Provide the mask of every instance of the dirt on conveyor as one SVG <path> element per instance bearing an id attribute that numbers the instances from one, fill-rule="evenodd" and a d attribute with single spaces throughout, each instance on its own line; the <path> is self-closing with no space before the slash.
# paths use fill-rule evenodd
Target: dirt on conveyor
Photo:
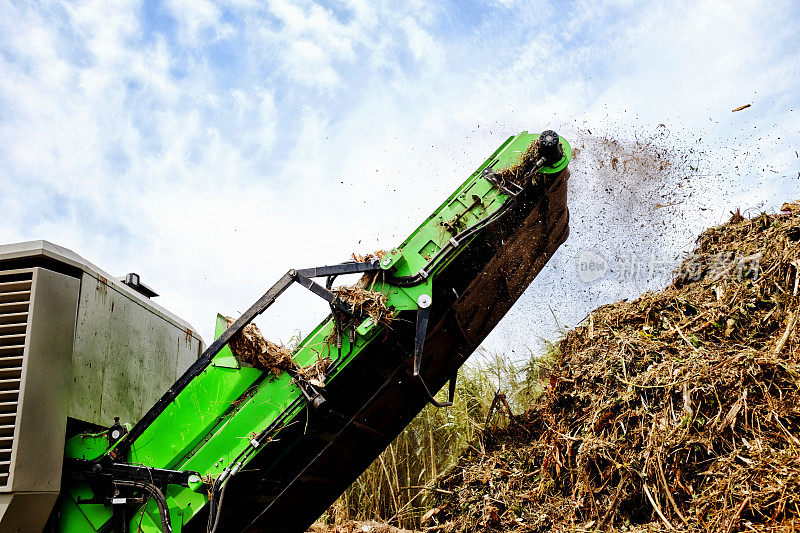
<path id="1" fill-rule="evenodd" d="M 727 224 L 707 230 L 699 237 L 696 252 L 682 264 L 672 284 L 662 291 L 598 308 L 559 343 L 559 356 L 547 379 L 547 387 L 533 408 L 504 428 L 487 431 L 438 485 L 439 501 L 423 525 L 427 532 L 592 530 L 781 531 L 800 528 L 800 340 L 796 331 L 800 311 L 800 203 L 785 204 L 781 213 L 746 219 L 736 212 Z"/>

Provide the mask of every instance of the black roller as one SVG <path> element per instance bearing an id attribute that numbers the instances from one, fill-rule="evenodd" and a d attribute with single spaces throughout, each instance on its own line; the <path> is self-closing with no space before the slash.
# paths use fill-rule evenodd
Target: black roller
<path id="1" fill-rule="evenodd" d="M 559 162 L 563 157 L 563 150 L 560 143 L 560 137 L 554 130 L 544 130 L 541 134 L 538 140 L 538 149 L 539 157 L 544 157 L 546 165 L 553 165 Z"/>

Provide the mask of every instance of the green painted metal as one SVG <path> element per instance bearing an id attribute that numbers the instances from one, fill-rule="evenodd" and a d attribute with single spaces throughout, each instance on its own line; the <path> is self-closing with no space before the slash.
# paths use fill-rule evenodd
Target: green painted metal
<path id="1" fill-rule="evenodd" d="M 253 450 L 252 438 L 279 420 L 275 434 L 302 415 L 305 405 L 301 391 L 287 372 L 276 376 L 240 363 L 226 346 L 202 373 L 196 377 L 134 442 L 127 461 L 151 467 L 199 472 L 205 482 L 210 482 L 238 463 L 245 467 Z M 460 230 L 490 216 L 510 198 L 482 176 L 482 170 L 491 165 L 496 171 L 515 165 L 538 135 L 524 132 L 508 139 L 443 203 L 400 245 L 382 260 L 381 266 L 399 276 L 414 275 L 429 264 L 432 257 Z M 340 349 L 328 342 L 334 328 L 332 317 L 328 317 L 313 330 L 294 351 L 293 358 L 298 365 L 305 367 L 325 357 L 337 362 L 336 370 L 326 377 L 329 384 L 347 365 L 358 364 L 362 352 L 384 328 L 367 319 L 359 326 L 352 347 L 346 335 Z M 60 530 L 72 533 L 98 531 L 112 519 L 110 507 L 79 502 L 92 496 L 91 489 L 85 484 L 71 481 L 60 500 Z M 165 494 L 169 507 L 173 531 L 177 532 L 208 504 L 204 484 L 195 478 L 189 488 L 170 485 Z M 420 294 L 431 295 L 437 272 L 445 263 L 433 269 L 424 283 L 411 287 L 396 287 L 377 281 L 372 289 L 386 293 L 388 305 L 398 311 L 415 310 Z M 68 441 L 66 457 L 97 458 L 107 451 L 108 441 L 101 435 L 80 435 Z M 157 507 L 152 502 L 137 511 L 131 521 L 131 531 L 161 531 Z M 570 159 L 570 145 L 562 138 L 565 158 L 555 165 L 541 170 L 545 173 L 562 171 Z M 216 334 L 220 335 L 227 326 L 224 317 L 218 316 Z"/>
<path id="2" fill-rule="evenodd" d="M 213 366 L 224 368 L 240 369 L 241 365 L 238 360 L 233 354 L 229 346 L 226 345 L 214 359 Z M 218 313 L 217 318 L 215 332 L 215 337 L 219 337 L 228 327 L 227 318 Z"/>
<path id="3" fill-rule="evenodd" d="M 65 449 L 65 457 L 93 460 L 100 458 L 108 452 L 109 446 L 108 431 L 94 434 L 80 434 L 73 437 L 66 442 Z"/>

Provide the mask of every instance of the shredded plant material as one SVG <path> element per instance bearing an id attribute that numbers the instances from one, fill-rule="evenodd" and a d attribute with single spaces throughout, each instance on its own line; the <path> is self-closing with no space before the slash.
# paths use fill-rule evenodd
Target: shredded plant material
<path id="1" fill-rule="evenodd" d="M 292 358 L 292 352 L 286 347 L 272 342 L 264 338 L 257 326 L 251 322 L 238 334 L 233 337 L 229 344 L 233 353 L 243 361 L 257 368 L 271 372 L 277 376 L 283 372 L 294 368 L 295 364 Z M 225 317 L 229 328 L 235 320 L 230 317 Z"/>
<path id="2" fill-rule="evenodd" d="M 307 367 L 297 369 L 298 377 L 315 386 L 320 387 L 324 387 L 326 375 L 326 372 L 332 363 L 331 359 L 327 357 L 321 357 Z"/>
<path id="3" fill-rule="evenodd" d="M 394 317 L 394 313 L 386 306 L 387 300 L 386 295 L 381 292 L 370 290 L 375 282 L 368 282 L 375 279 L 375 275 L 371 275 L 367 281 L 364 276 L 355 286 L 346 286 L 335 288 L 331 291 L 338 295 L 340 299 L 352 306 L 354 310 L 371 318 L 377 324 L 388 326 Z"/>
<path id="4" fill-rule="evenodd" d="M 413 533 L 405 529 L 401 529 L 372 521 L 365 522 L 349 521 L 349 522 L 333 526 L 328 526 L 321 524 L 316 524 L 309 528 L 306 533 Z"/>
<path id="5" fill-rule="evenodd" d="M 699 237 L 697 251 L 682 264 L 673 284 L 664 290 L 596 309 L 581 326 L 569 332 L 559 345 L 559 360 L 552 369 L 547 387 L 533 408 L 504 428 L 489 429 L 438 485 L 439 500 L 426 525 L 428 530 L 456 532 L 477 531 L 625 530 L 650 531 L 785 531 L 800 527 L 800 339 L 797 332 L 800 305 L 800 203 L 785 204 L 782 213 L 746 219 L 737 211 L 729 223 L 708 230 Z"/>
<path id="6" fill-rule="evenodd" d="M 533 142 L 523 154 L 519 162 L 511 167 L 501 170 L 498 175 L 502 183 L 510 182 L 522 186 L 527 178 L 530 172 L 539 159 L 538 142 Z"/>
<path id="7" fill-rule="evenodd" d="M 366 255 L 360 255 L 352 252 L 351 256 L 352 260 L 358 262 L 366 262 L 372 259 L 382 259 L 388 252 L 384 250 L 379 250 L 374 252 L 365 254 Z"/>
<path id="8" fill-rule="evenodd" d="M 367 272 L 362 275 L 354 285 L 337 287 L 330 290 L 343 301 L 351 306 L 356 311 L 371 318 L 376 323 L 387 327 L 394 317 L 394 313 L 387 306 L 387 296 L 381 292 L 373 290 L 376 282 L 383 274 L 382 272 Z M 361 255 L 352 252 L 351 257 L 355 262 L 366 262 L 372 259 L 382 259 L 388 252 L 379 250 L 374 252 Z"/>

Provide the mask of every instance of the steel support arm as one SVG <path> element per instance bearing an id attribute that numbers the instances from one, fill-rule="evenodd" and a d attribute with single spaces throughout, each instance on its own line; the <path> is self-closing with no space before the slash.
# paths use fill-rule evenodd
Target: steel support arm
<path id="1" fill-rule="evenodd" d="M 341 264 L 310 268 L 298 270 L 299 274 L 312 278 L 319 277 L 324 277 L 332 275 L 344 275 L 349 274 L 370 272 L 380 270 L 380 265 L 378 259 L 374 259 L 369 261 L 363 262 L 345 263 Z"/>
<path id="2" fill-rule="evenodd" d="M 290 270 L 265 292 L 263 296 L 243 314 L 217 339 L 202 354 L 130 430 L 107 455 L 112 461 L 124 457 L 134 442 L 167 407 L 186 386 L 206 368 L 225 345 L 259 315 L 272 305 L 276 300 L 292 283 L 296 281 L 328 301 L 340 310 L 352 316 L 356 316 L 351 308 L 340 301 L 329 291 L 314 282 L 309 278 L 367 272 L 380 270 L 380 265 L 377 259 L 373 261 L 348 263 L 297 270 Z"/>

